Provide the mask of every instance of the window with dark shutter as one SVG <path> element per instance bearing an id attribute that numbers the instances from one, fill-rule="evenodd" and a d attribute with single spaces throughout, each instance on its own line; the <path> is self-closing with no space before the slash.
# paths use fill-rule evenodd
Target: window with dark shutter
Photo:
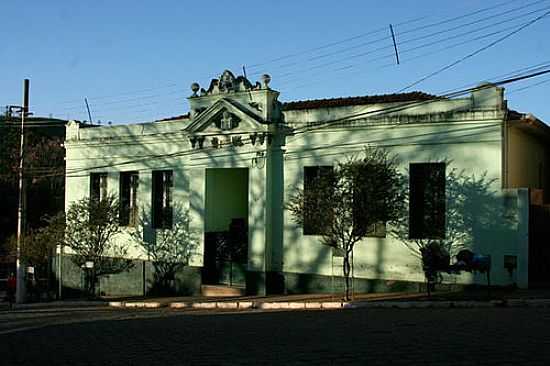
<path id="1" fill-rule="evenodd" d="M 375 197 L 373 197 L 373 192 L 372 181 L 371 177 L 376 174 L 378 169 L 374 167 L 365 166 L 365 169 L 355 176 L 354 182 L 353 199 L 353 219 L 354 231 L 356 235 L 363 235 L 367 237 L 386 237 L 386 222 L 380 222 L 372 223 L 372 221 L 369 217 L 369 210 L 376 210 L 376 205 L 384 204 L 384 202 L 375 202 Z"/>
<path id="2" fill-rule="evenodd" d="M 121 226 L 135 226 L 137 221 L 138 212 L 137 203 L 137 191 L 139 179 L 138 172 L 120 172 L 120 180 L 119 201 L 120 207 L 119 220 Z"/>
<path id="3" fill-rule="evenodd" d="M 95 201 L 100 201 L 106 198 L 107 194 L 107 173 L 90 173 L 90 190 L 89 194 L 91 199 Z"/>
<path id="4" fill-rule="evenodd" d="M 305 206 L 304 212 L 303 235 L 322 235 L 324 230 L 330 226 L 331 216 L 332 212 L 325 199 L 330 192 L 334 178 L 333 170 L 333 166 L 306 166 L 304 169 L 304 202 Z"/>
<path id="5" fill-rule="evenodd" d="M 410 164 L 409 201 L 409 239 L 445 239 L 446 205 L 445 178 L 445 163 L 416 163 Z"/>
<path id="6" fill-rule="evenodd" d="M 173 181 L 173 171 L 169 170 L 165 170 L 161 171 L 152 171 L 152 209 L 153 228 L 171 229 L 172 225 L 172 203 Z"/>

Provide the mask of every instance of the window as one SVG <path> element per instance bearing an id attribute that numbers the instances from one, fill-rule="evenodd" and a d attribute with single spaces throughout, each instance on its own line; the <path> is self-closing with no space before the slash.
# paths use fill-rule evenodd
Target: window
<path id="1" fill-rule="evenodd" d="M 329 192 L 333 178 L 333 166 L 315 166 L 311 167 L 304 167 L 304 212 L 303 235 L 323 235 L 323 228 L 329 227 L 331 218 L 331 212 L 330 207 L 326 207 L 326 200 L 324 198 Z"/>
<path id="2" fill-rule="evenodd" d="M 386 237 L 386 223 L 382 222 L 370 223 L 373 221 L 369 217 L 369 212 L 380 212 L 380 206 L 387 205 L 384 198 L 380 199 L 380 191 L 374 184 L 370 178 L 378 174 L 378 170 L 376 166 L 366 166 L 355 178 L 353 192 L 353 229 L 356 235 L 364 235 L 367 237 L 378 237 L 382 238 Z"/>
<path id="3" fill-rule="evenodd" d="M 368 237 L 372 237 L 385 238 L 386 236 L 386 223 L 384 222 L 377 222 L 379 223 L 372 224 L 368 226 L 366 236 Z"/>
<path id="4" fill-rule="evenodd" d="M 119 200 L 120 207 L 119 220 L 121 226 L 136 226 L 138 214 L 137 201 L 137 191 L 139 179 L 138 172 L 121 172 L 120 175 Z"/>
<path id="5" fill-rule="evenodd" d="M 101 201 L 107 197 L 107 173 L 90 173 L 90 199 L 97 201 Z"/>
<path id="6" fill-rule="evenodd" d="M 152 210 L 153 227 L 158 228 L 167 229 L 172 227 L 172 202 L 173 180 L 173 172 L 170 170 L 166 170 L 162 171 L 152 171 Z"/>
<path id="7" fill-rule="evenodd" d="M 410 165 L 410 173 L 409 192 L 410 196 L 409 207 L 409 235 L 410 239 L 441 239 L 445 237 L 446 206 L 445 187 L 445 163 L 416 163 Z"/>

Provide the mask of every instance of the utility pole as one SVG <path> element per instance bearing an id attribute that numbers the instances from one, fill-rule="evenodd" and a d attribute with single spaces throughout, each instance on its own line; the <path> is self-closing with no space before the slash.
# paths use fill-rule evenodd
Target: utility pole
<path id="1" fill-rule="evenodd" d="M 23 192 L 24 188 L 23 170 L 24 158 L 24 136 L 25 138 L 24 128 L 25 118 L 29 112 L 29 79 L 24 79 L 23 105 L 21 109 L 21 123 L 20 140 L 19 163 L 19 187 L 17 229 L 17 239 L 16 262 L 16 303 L 22 303 L 24 300 L 24 293 L 25 289 L 24 282 L 24 269 L 21 262 L 21 248 L 23 241 L 23 216 L 24 212 L 23 207 L 23 200 L 24 196 Z"/>

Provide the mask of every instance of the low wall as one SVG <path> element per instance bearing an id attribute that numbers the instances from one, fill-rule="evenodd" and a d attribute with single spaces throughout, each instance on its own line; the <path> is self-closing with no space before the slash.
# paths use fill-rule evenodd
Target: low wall
<path id="1" fill-rule="evenodd" d="M 158 290 L 158 285 L 154 279 L 155 270 L 152 261 L 136 260 L 132 260 L 132 266 L 129 270 L 120 273 L 107 275 L 100 277 L 99 283 L 96 287 L 97 293 L 102 296 L 144 296 L 157 294 Z M 84 271 L 73 262 L 70 255 L 63 255 L 61 265 L 62 296 L 66 298 L 83 296 L 85 280 Z M 201 277 L 201 268 L 187 266 L 178 271 L 175 275 L 170 293 L 172 295 L 196 295 L 200 293 Z M 60 256 L 56 256 L 54 261 L 55 278 L 59 279 L 58 261 Z"/>

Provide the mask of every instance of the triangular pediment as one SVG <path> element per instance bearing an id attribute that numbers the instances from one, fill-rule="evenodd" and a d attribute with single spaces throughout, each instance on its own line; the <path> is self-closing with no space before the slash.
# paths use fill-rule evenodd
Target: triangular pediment
<path id="1" fill-rule="evenodd" d="M 185 131 L 193 135 L 210 134 L 225 134 L 244 133 L 263 132 L 267 130 L 267 124 L 261 117 L 248 109 L 231 100 L 223 98 L 219 100 L 202 112 L 194 117 L 192 123 L 184 129 Z"/>

